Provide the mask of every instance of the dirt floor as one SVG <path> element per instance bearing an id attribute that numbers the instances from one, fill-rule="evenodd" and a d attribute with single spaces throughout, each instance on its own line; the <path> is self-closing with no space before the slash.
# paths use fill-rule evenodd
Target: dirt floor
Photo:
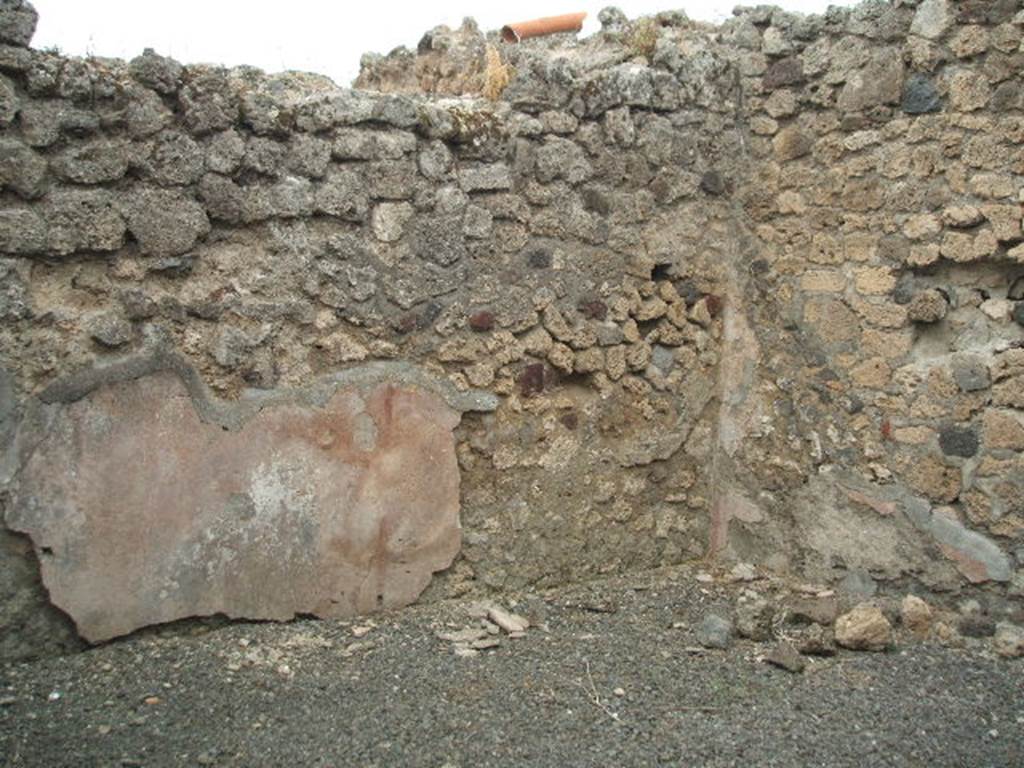
<path id="1" fill-rule="evenodd" d="M 699 649 L 693 631 L 707 610 L 729 606 L 735 588 L 699 582 L 689 570 L 677 569 L 563 589 L 508 605 L 535 621 L 522 637 L 486 636 L 477 644 L 501 643 L 464 657 L 446 635 L 482 625 L 471 603 L 449 603 L 413 608 L 361 622 L 306 621 L 153 632 L 76 655 L 0 667 L 0 756 L 4 766 L 429 766 L 436 768 L 491 766 L 1024 766 L 1024 662 L 996 659 L 981 640 L 962 648 L 904 641 L 888 653 L 841 652 L 834 657 L 810 658 L 803 674 L 792 674 L 762 662 L 771 645 L 737 641 L 726 651 Z"/>

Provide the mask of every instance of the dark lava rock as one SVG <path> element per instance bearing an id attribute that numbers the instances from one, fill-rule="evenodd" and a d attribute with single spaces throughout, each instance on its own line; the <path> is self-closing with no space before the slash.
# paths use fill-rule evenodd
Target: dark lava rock
<path id="1" fill-rule="evenodd" d="M 773 90 L 784 86 L 798 84 L 804 82 L 805 78 L 804 74 L 803 63 L 799 58 L 791 56 L 778 61 L 771 65 L 763 77 L 763 87 L 767 90 Z"/>
<path id="2" fill-rule="evenodd" d="M 578 309 L 583 316 L 589 319 L 603 321 L 607 316 L 608 309 L 606 304 L 602 301 L 598 299 L 592 299 L 579 302 Z"/>
<path id="3" fill-rule="evenodd" d="M 832 625 L 838 615 L 838 604 L 835 598 L 831 597 L 821 598 L 796 597 L 786 605 L 786 615 L 787 623 L 797 625 L 817 624 L 828 627 Z"/>
<path id="4" fill-rule="evenodd" d="M 536 363 L 526 366 L 518 378 L 517 382 L 520 388 L 521 396 L 528 397 L 538 394 L 544 390 L 545 384 L 545 368 L 543 363 Z"/>
<path id="5" fill-rule="evenodd" d="M 904 112 L 910 114 L 921 114 L 940 111 L 942 105 L 940 96 L 930 78 L 920 74 L 914 74 L 908 78 L 905 84 L 901 107 Z"/>
<path id="6" fill-rule="evenodd" d="M 979 441 L 975 432 L 968 428 L 951 426 L 943 429 L 939 436 L 939 445 L 945 455 L 967 458 L 976 455 L 979 447 Z"/>
<path id="7" fill-rule="evenodd" d="M 130 341 L 133 335 L 133 328 L 130 322 L 112 313 L 108 313 L 94 318 L 88 325 L 88 330 L 91 337 L 105 347 L 114 348 L 122 346 Z"/>
<path id="8" fill-rule="evenodd" d="M 527 256 L 527 260 L 530 267 L 541 269 L 550 268 L 552 263 L 552 254 L 548 249 L 538 248 L 531 251 Z"/>
<path id="9" fill-rule="evenodd" d="M 976 638 L 985 638 L 993 636 L 996 630 L 996 623 L 993 618 L 987 615 L 979 613 L 975 613 L 961 616 L 958 622 L 958 630 L 962 636 Z"/>
<path id="10" fill-rule="evenodd" d="M 1011 22 L 1018 10 L 1017 0 L 959 0 L 954 4 L 957 12 L 957 21 L 962 24 L 988 24 L 993 25 Z"/>
<path id="11" fill-rule="evenodd" d="M 719 172 L 711 170 L 707 172 L 701 177 L 700 188 L 709 195 L 718 196 L 724 194 L 726 190 L 725 181 Z"/>

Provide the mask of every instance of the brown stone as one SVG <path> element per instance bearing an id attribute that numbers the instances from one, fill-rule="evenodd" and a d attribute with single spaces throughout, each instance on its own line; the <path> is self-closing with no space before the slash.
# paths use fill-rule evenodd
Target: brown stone
<path id="1" fill-rule="evenodd" d="M 781 161 L 793 160 L 806 155 L 810 153 L 814 145 L 814 138 L 796 127 L 788 127 L 779 132 L 772 141 L 776 156 Z"/>
<path id="2" fill-rule="evenodd" d="M 839 617 L 835 624 L 835 640 L 839 645 L 854 650 L 881 651 L 886 650 L 892 643 L 892 627 L 880 609 L 869 603 L 861 603 L 848 613 Z"/>
<path id="3" fill-rule="evenodd" d="M 901 621 L 904 627 L 917 636 L 926 636 L 931 628 L 932 618 L 932 612 L 930 606 L 922 599 L 913 595 L 906 595 L 901 603 Z"/>
<path id="4" fill-rule="evenodd" d="M 1024 417 L 1018 416 L 1013 410 L 987 409 L 983 416 L 983 440 L 986 448 L 992 450 L 1002 449 L 1019 451 L 1024 449 Z"/>
<path id="5" fill-rule="evenodd" d="M 790 56 L 782 59 L 772 64 L 765 73 L 762 82 L 765 90 L 773 90 L 780 87 L 802 83 L 805 79 L 803 63 L 799 57 Z"/>
<path id="6" fill-rule="evenodd" d="M 923 323 L 934 323 L 944 318 L 948 309 L 948 302 L 945 296 L 939 291 L 935 289 L 929 289 L 916 293 L 908 306 L 908 316 L 911 321 Z"/>
<path id="7" fill-rule="evenodd" d="M 379 384 L 338 389 L 321 407 L 295 403 L 268 405 L 231 430 L 201 417 L 180 377 L 164 371 L 135 380 L 102 386 L 76 402 L 55 408 L 48 428 L 26 464 L 7 521 L 10 527 L 31 536 L 52 602 L 73 617 L 81 636 L 96 643 L 148 625 L 215 614 L 256 619 L 287 620 L 299 614 L 345 616 L 413 603 L 434 573 L 448 566 L 460 549 L 459 480 L 452 431 L 460 417 L 440 397 L 410 385 Z"/>
<path id="8" fill-rule="evenodd" d="M 1010 659 L 1024 657 L 1024 629 L 1009 622 L 1000 622 L 997 626 L 993 641 L 994 650 L 1004 658 Z"/>
<path id="9" fill-rule="evenodd" d="M 884 295 L 892 291 L 896 284 L 896 278 L 891 268 L 884 267 L 863 267 L 856 270 L 854 274 L 854 280 L 857 291 L 866 295 Z"/>
<path id="10" fill-rule="evenodd" d="M 950 101 L 952 106 L 955 110 L 968 112 L 978 110 L 985 106 L 991 95 L 991 90 L 985 78 L 979 74 L 969 70 L 962 70 L 955 73 L 952 77 L 949 84 Z"/>

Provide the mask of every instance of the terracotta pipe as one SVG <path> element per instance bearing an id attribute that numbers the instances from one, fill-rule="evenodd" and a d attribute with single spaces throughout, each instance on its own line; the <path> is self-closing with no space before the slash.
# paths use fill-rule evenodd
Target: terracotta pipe
<path id="1" fill-rule="evenodd" d="M 503 40 L 510 43 L 517 43 L 525 39 L 535 37 L 565 32 L 577 32 L 581 30 L 586 13 L 582 12 L 542 18 L 506 25 L 500 30 Z"/>

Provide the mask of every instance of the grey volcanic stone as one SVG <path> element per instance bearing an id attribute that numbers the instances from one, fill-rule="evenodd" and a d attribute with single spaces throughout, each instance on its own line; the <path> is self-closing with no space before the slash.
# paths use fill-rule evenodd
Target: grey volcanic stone
<path id="1" fill-rule="evenodd" d="M 861 111 L 887 104 L 898 104 L 901 100 L 903 89 L 903 64 L 898 55 L 881 55 L 869 61 L 864 68 L 851 73 L 838 98 L 838 105 L 841 110 L 849 112 Z"/>
<path id="2" fill-rule="evenodd" d="M 703 619 L 697 629 L 696 633 L 697 641 L 704 647 L 723 650 L 729 648 L 732 642 L 733 626 L 728 619 L 713 613 L 709 613 Z"/>
<path id="3" fill-rule="evenodd" d="M 27 255 L 41 253 L 46 249 L 47 235 L 46 221 L 35 210 L 25 209 L 8 208 L 0 211 L 0 252 L 11 254 Z"/>
<path id="4" fill-rule="evenodd" d="M 536 150 L 536 171 L 538 180 L 545 183 L 560 179 L 564 179 L 570 183 L 575 184 L 587 180 L 593 174 L 593 169 L 582 147 L 570 140 L 558 137 L 548 137 L 547 141 Z"/>
<path id="5" fill-rule="evenodd" d="M 983 359 L 975 356 L 959 356 L 954 359 L 952 369 L 954 380 L 962 392 L 972 392 L 986 389 L 992 385 L 988 365 Z"/>
<path id="6" fill-rule="evenodd" d="M 82 251 L 114 251 L 122 246 L 126 229 L 125 222 L 114 206 L 114 199 L 108 192 L 101 190 L 82 190 L 69 189 L 50 191 L 45 201 L 44 211 L 47 225 L 47 250 L 60 256 Z"/>
<path id="7" fill-rule="evenodd" d="M 129 229 L 137 241 L 142 253 L 155 256 L 172 256 L 187 252 L 193 247 L 198 239 L 206 235 L 210 230 L 209 220 L 203 207 L 193 199 L 175 191 L 156 189 L 139 189 L 124 206 Z"/>
<path id="8" fill-rule="evenodd" d="M 802 83 L 805 79 L 803 66 L 803 62 L 797 57 L 790 56 L 773 63 L 763 77 L 763 87 L 767 90 L 773 90 L 785 86 Z"/>
<path id="9" fill-rule="evenodd" d="M 457 215 L 437 215 L 420 218 L 414 222 L 413 235 L 414 250 L 421 259 L 443 266 L 449 266 L 461 260 L 467 253 L 462 224 L 462 217 Z"/>
<path id="10" fill-rule="evenodd" d="M 950 0 L 923 0 L 917 9 L 910 28 L 911 34 L 935 40 L 943 36 L 954 20 Z"/>
<path id="11" fill-rule="evenodd" d="M 738 602 L 735 608 L 737 633 L 742 637 L 759 642 L 770 639 L 772 629 L 773 609 L 771 603 L 763 597 L 757 597 Z"/>
<path id="12" fill-rule="evenodd" d="M 29 271 L 21 261 L 10 259 L 0 259 L 0 320 L 18 320 L 32 317 L 31 298 L 28 291 Z M 2 410 L 2 382 L 0 382 L 0 410 Z"/>
<path id="13" fill-rule="evenodd" d="M 133 333 L 132 324 L 122 317 L 113 313 L 107 313 L 93 318 L 88 324 L 88 330 L 91 337 L 105 347 L 114 348 L 122 346 L 131 340 Z"/>
<path id="14" fill-rule="evenodd" d="M 195 134 L 204 134 L 231 128 L 239 118 L 239 107 L 237 98 L 228 79 L 227 73 L 224 69 L 198 66 L 187 68 L 185 79 L 186 83 L 180 93 L 180 102 L 183 109 L 185 125 Z"/>
<path id="15" fill-rule="evenodd" d="M 201 179 L 197 192 L 211 218 L 230 223 L 237 223 L 244 220 L 246 207 L 246 192 L 231 179 L 216 173 L 208 173 Z"/>
<path id="16" fill-rule="evenodd" d="M 137 139 L 151 136 L 164 128 L 171 122 L 173 115 L 158 94 L 141 86 L 132 86 L 126 89 L 129 101 L 124 114 L 125 122 L 130 136 Z"/>
<path id="17" fill-rule="evenodd" d="M 23 140 L 32 147 L 46 147 L 52 145 L 66 132 L 81 136 L 96 132 L 100 127 L 99 117 L 91 111 L 59 101 L 34 101 L 23 106 L 19 113 L 19 121 Z M 4 81 L 0 77 L 0 85 Z"/>
<path id="18" fill-rule="evenodd" d="M 234 130 L 230 129 L 211 136 L 206 142 L 205 166 L 207 170 L 217 173 L 230 175 L 237 170 L 245 153 L 245 143 L 241 136 Z"/>
<path id="19" fill-rule="evenodd" d="M 797 674 L 802 672 L 806 666 L 806 662 L 800 654 L 792 644 L 786 641 L 780 641 L 765 657 L 765 662 L 782 669 L 791 673 Z"/>
<path id="20" fill-rule="evenodd" d="M 331 160 L 331 143 L 323 139 L 304 134 L 296 134 L 289 144 L 286 164 L 289 170 L 300 175 L 312 178 L 320 178 L 324 176 Z"/>
<path id="21" fill-rule="evenodd" d="M 14 120 L 18 113 L 20 105 L 16 90 L 12 82 L 4 76 L 0 75 L 0 127 L 5 127 L 11 124 Z"/>
<path id="22" fill-rule="evenodd" d="M 24 198 L 29 199 L 40 197 L 46 190 L 46 178 L 47 164 L 45 159 L 29 147 L 14 139 L 0 139 L 0 185 L 11 189 Z"/>
<path id="23" fill-rule="evenodd" d="M 0 0 L 0 42 L 24 47 L 28 46 L 35 31 L 38 19 L 38 14 L 32 5 L 26 0 Z"/>
<path id="24" fill-rule="evenodd" d="M 349 170 L 336 170 L 329 173 L 327 179 L 315 191 L 315 206 L 317 211 L 349 221 L 361 222 L 366 220 L 369 210 L 369 198 L 364 182 L 358 174 Z"/>
<path id="25" fill-rule="evenodd" d="M 0 367 L 0 455 L 6 449 L 14 435 L 18 414 L 18 403 L 15 388 L 15 382 L 5 368 Z"/>
<path id="26" fill-rule="evenodd" d="M 862 598 L 872 597 L 877 593 L 878 587 L 877 583 L 871 575 L 862 569 L 854 569 L 847 572 L 840 582 L 839 587 L 844 593 Z"/>
<path id="27" fill-rule="evenodd" d="M 130 62 L 129 69 L 133 77 L 142 84 L 160 93 L 169 95 L 176 93 L 180 86 L 183 69 L 182 65 L 170 58 L 159 55 L 151 48 L 145 48 L 142 55 L 135 58 Z"/>
<path id="28" fill-rule="evenodd" d="M 940 111 L 942 106 L 941 98 L 934 84 L 930 78 L 923 74 L 915 73 L 909 77 L 905 83 L 901 107 L 904 112 L 910 114 L 921 114 Z"/>
<path id="29" fill-rule="evenodd" d="M 196 183 L 204 173 L 204 153 L 197 143 L 186 134 L 168 131 L 157 136 L 149 162 L 153 178 L 160 185 L 184 185 Z"/>
<path id="30" fill-rule="evenodd" d="M 512 180 L 508 167 L 502 164 L 489 164 L 487 165 L 473 166 L 460 169 L 459 174 L 459 183 L 464 192 L 503 190 L 511 188 Z M 421 168 L 422 166 L 422 154 L 421 156 Z"/>
<path id="31" fill-rule="evenodd" d="M 95 184 L 114 181 L 123 177 L 130 165 L 129 143 L 118 140 L 102 140 L 69 147 L 54 159 L 51 165 L 54 173 L 66 180 L 82 184 Z"/>

